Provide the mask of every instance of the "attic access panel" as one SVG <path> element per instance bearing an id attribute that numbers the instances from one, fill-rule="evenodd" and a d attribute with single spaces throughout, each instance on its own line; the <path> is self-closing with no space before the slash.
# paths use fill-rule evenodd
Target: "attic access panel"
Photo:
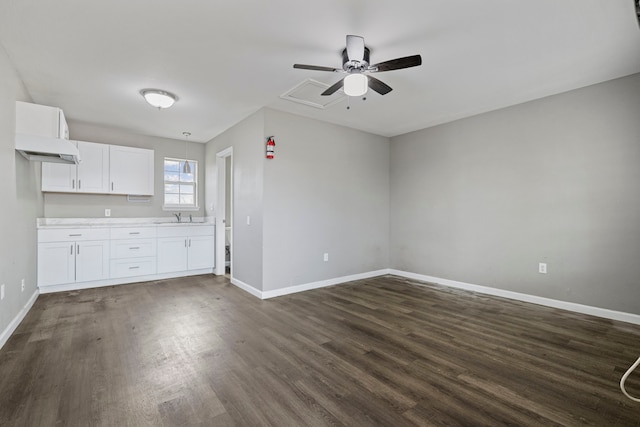
<path id="1" fill-rule="evenodd" d="M 325 91 L 330 85 L 311 79 L 306 79 L 298 85 L 281 95 L 280 98 L 320 109 L 326 109 L 342 101 L 348 97 L 340 90 L 329 96 L 322 96 L 321 93 Z"/>

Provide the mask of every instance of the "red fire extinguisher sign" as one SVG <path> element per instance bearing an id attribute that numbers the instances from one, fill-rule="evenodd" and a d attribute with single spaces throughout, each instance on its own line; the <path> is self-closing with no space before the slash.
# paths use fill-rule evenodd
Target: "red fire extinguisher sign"
<path id="1" fill-rule="evenodd" d="M 266 145 L 266 158 L 268 159 L 272 159 L 274 158 L 275 150 L 274 152 L 275 146 L 275 142 L 272 136 L 270 138 L 269 136 Z"/>

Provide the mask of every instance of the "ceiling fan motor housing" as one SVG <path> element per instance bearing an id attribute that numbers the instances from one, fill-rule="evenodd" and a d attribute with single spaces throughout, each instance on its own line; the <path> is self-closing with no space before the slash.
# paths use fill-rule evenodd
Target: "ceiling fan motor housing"
<path id="1" fill-rule="evenodd" d="M 361 72 L 366 70 L 369 66 L 370 56 L 370 51 L 368 47 L 364 47 L 364 54 L 362 60 L 350 60 L 348 56 L 347 49 L 345 48 L 342 53 L 343 67 L 344 71 L 349 72 L 356 70 L 358 70 Z"/>

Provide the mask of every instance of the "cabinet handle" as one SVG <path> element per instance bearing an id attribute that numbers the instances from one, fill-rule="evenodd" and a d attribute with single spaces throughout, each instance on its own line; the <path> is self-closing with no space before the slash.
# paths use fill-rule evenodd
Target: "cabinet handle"
<path id="1" fill-rule="evenodd" d="M 136 235 L 140 234 L 140 232 L 129 232 L 130 235 Z"/>
<path id="2" fill-rule="evenodd" d="M 80 247 L 78 243 L 76 253 L 78 256 L 80 253 Z"/>
<path id="3" fill-rule="evenodd" d="M 72 243 L 70 246 L 70 254 L 73 255 L 73 249 L 74 245 Z"/>
<path id="4" fill-rule="evenodd" d="M 191 239 L 189 239 L 189 247 L 191 247 Z"/>
<path id="5" fill-rule="evenodd" d="M 114 184 L 112 181 L 111 186 L 111 191 L 114 191 Z"/>
<path id="6" fill-rule="evenodd" d="M 136 250 L 141 248 L 139 247 L 131 247 L 128 249 L 132 250 Z"/>
<path id="7" fill-rule="evenodd" d="M 133 266 L 129 267 L 129 269 L 138 269 L 141 267 L 137 266 Z"/>
<path id="8" fill-rule="evenodd" d="M 82 180 L 78 179 L 78 189 L 81 189 L 81 181 Z"/>
<path id="9" fill-rule="evenodd" d="M 187 239 L 185 239 L 185 247 L 187 247 Z"/>
<path id="10" fill-rule="evenodd" d="M 82 236 L 81 232 L 80 234 L 69 234 L 70 237 L 77 237 Z"/>
<path id="11" fill-rule="evenodd" d="M 75 179 L 72 179 L 72 189 L 75 189 Z"/>

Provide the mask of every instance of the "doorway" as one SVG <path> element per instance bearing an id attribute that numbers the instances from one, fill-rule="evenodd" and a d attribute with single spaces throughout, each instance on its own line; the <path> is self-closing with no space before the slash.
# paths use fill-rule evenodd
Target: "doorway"
<path id="1" fill-rule="evenodd" d="M 217 194 L 216 227 L 216 260 L 215 275 L 229 275 L 229 277 L 233 277 L 233 209 L 233 148 L 229 147 L 216 154 L 216 163 L 218 174 Z"/>

